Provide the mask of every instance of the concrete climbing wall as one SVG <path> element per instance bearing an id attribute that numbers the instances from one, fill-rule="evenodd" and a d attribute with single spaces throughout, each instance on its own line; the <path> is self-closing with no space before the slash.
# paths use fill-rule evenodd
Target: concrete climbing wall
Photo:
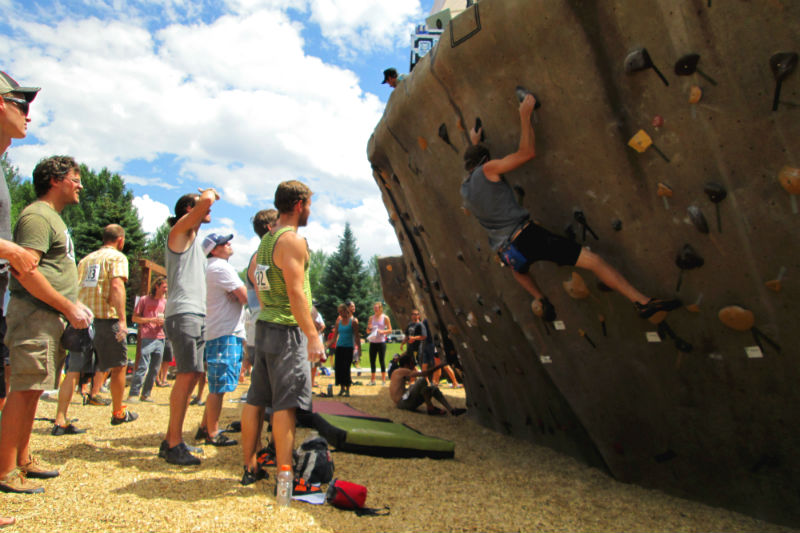
<path id="1" fill-rule="evenodd" d="M 800 526 L 800 432 L 799 385 L 800 216 L 797 207 L 800 136 L 800 73 L 791 71 L 793 56 L 775 53 L 800 51 L 800 3 L 788 0 L 669 1 L 484 0 L 455 18 L 438 45 L 394 91 L 369 143 L 368 156 L 402 248 L 408 282 L 414 286 L 434 327 L 454 340 L 465 368 L 469 414 L 487 426 L 553 447 L 606 470 L 619 479 L 661 489 L 772 520 Z M 465 175 L 461 156 L 468 142 L 467 131 L 479 116 L 494 156 L 515 151 L 520 133 L 515 86 L 529 87 L 543 103 L 535 115 L 538 157 L 505 178 L 524 193 L 523 204 L 542 225 L 591 246 L 648 295 L 680 296 L 686 304 L 658 324 L 639 319 L 624 297 L 604 290 L 588 271 L 579 271 L 589 294 L 575 299 L 563 287 L 576 270 L 540 262 L 531 271 L 558 311 L 559 322 L 546 324 L 531 312 L 529 298 L 498 263 L 478 222 L 462 211 L 458 187 Z M 776 77 L 782 78 L 780 96 L 775 100 Z"/>

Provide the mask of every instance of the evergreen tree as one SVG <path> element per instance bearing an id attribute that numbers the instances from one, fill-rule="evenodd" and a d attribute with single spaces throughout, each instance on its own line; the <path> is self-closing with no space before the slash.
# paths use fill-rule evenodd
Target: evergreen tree
<path id="1" fill-rule="evenodd" d="M 165 267 L 165 250 L 169 232 L 171 228 L 167 222 L 165 221 L 148 239 L 145 245 L 144 256 L 151 261 Z"/>
<path id="2" fill-rule="evenodd" d="M 24 181 L 18 172 L 18 169 L 12 165 L 5 153 L 0 159 L 0 163 L 9 191 L 11 203 L 11 229 L 15 226 L 17 220 L 20 212 L 29 204 L 33 202 L 36 198 L 33 186 L 30 180 Z"/>
<path id="3" fill-rule="evenodd" d="M 339 243 L 337 250 L 329 256 L 322 275 L 321 282 L 320 294 L 315 296 L 318 302 L 318 309 L 323 316 L 327 324 L 333 324 L 337 316 L 337 308 L 339 304 L 351 300 L 356 304 L 356 316 L 361 324 L 366 324 L 366 320 L 372 313 L 372 303 L 370 295 L 370 276 L 363 264 L 358 252 L 356 241 L 348 222 Z"/>
<path id="4" fill-rule="evenodd" d="M 319 250 L 320 251 L 310 251 L 309 280 L 311 288 L 312 296 L 316 301 L 320 294 L 324 291 L 324 287 L 322 285 L 322 276 L 329 256 L 323 251 Z"/>

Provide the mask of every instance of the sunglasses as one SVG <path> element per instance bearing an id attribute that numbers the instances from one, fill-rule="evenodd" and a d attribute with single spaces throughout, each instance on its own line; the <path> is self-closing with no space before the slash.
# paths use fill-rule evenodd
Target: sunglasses
<path id="1" fill-rule="evenodd" d="M 10 97 L 5 97 L 4 95 L 3 100 L 14 104 L 19 108 L 23 115 L 27 117 L 29 112 L 29 103 L 27 100 Z"/>

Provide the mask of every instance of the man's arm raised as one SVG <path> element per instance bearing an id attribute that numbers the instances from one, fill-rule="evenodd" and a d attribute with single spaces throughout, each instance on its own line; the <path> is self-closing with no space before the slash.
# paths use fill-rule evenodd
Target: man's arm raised
<path id="1" fill-rule="evenodd" d="M 535 136 L 532 124 L 530 118 L 536 102 L 534 97 L 529 93 L 520 104 L 519 109 L 521 133 L 519 146 L 517 151 L 500 159 L 492 159 L 483 165 L 483 172 L 488 180 L 494 182 L 500 181 L 502 174 L 512 171 L 536 156 L 535 144 Z"/>
<path id="2" fill-rule="evenodd" d="M 323 347 L 316 330 L 310 311 L 310 306 L 303 289 L 304 284 L 305 264 L 308 254 L 306 241 L 293 232 L 285 232 L 278 240 L 273 249 L 273 259 L 275 264 L 283 273 L 291 311 L 300 328 L 308 340 L 308 359 L 313 362 L 319 361 L 323 353 Z"/>
<path id="3" fill-rule="evenodd" d="M 196 232 L 209 212 L 214 202 L 220 198 L 219 194 L 212 188 L 201 190 L 200 196 L 191 210 L 179 219 L 171 229 L 168 236 L 167 244 L 170 250 L 176 253 L 183 253 L 188 249 L 196 236 Z"/>

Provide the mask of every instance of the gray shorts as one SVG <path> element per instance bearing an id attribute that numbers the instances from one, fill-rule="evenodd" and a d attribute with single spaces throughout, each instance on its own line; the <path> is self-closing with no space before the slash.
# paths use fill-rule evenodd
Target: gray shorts
<path id="1" fill-rule="evenodd" d="M 117 340 L 116 335 L 119 330 L 119 322 L 115 319 L 95 319 L 93 324 L 95 332 L 94 343 L 95 352 L 97 356 L 97 362 L 94 369 L 98 372 L 105 372 L 114 368 L 127 366 L 128 361 L 127 354 L 127 345 L 124 339 L 121 341 Z"/>
<path id="2" fill-rule="evenodd" d="M 93 349 L 90 349 L 84 352 L 76 351 L 69 351 L 66 368 L 67 372 L 85 373 L 87 374 L 95 372 L 93 361 Z"/>
<path id="3" fill-rule="evenodd" d="M 406 390 L 401 399 L 397 404 L 397 408 L 414 411 L 425 402 L 424 392 L 428 389 L 427 381 L 423 378 L 418 378 L 414 384 Z"/>
<path id="4" fill-rule="evenodd" d="M 256 326 L 255 344 L 256 348 L 254 364 L 251 376 L 251 383 L 247 396 L 247 403 L 259 407 L 269 407 L 276 411 L 294 408 L 311 410 L 311 381 L 307 350 L 307 339 L 298 326 L 279 325 L 258 320 Z"/>
<path id="5" fill-rule="evenodd" d="M 165 321 L 165 330 L 172 347 L 172 352 L 176 365 L 177 373 L 204 373 L 204 359 L 205 343 L 204 339 L 205 317 L 191 313 L 183 313 L 167 317 Z"/>

